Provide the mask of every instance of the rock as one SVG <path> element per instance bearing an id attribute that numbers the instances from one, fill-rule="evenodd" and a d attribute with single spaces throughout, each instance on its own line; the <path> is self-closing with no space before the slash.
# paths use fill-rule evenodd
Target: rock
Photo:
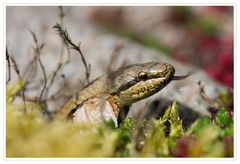
<path id="1" fill-rule="evenodd" d="M 218 95 L 219 90 L 225 87 L 212 79 L 202 70 L 195 68 L 192 66 L 178 62 L 175 60 L 158 51 L 143 46 L 126 39 L 102 30 L 90 22 L 86 17 L 88 8 L 82 7 L 66 7 L 67 15 L 64 21 L 64 25 L 67 29 L 72 40 L 77 43 L 81 40 L 81 48 L 88 63 L 91 64 L 91 74 L 90 79 L 92 80 L 104 73 L 105 73 L 110 60 L 111 54 L 115 46 L 120 43 L 124 46 L 120 53 L 115 65 L 115 69 L 119 68 L 124 63 L 130 64 L 137 63 L 143 63 L 151 61 L 159 61 L 169 63 L 175 67 L 176 71 L 176 75 L 185 75 L 191 71 L 195 72 L 189 77 L 180 81 L 173 81 L 158 93 L 151 97 L 132 105 L 129 116 L 136 116 L 140 109 L 144 107 L 146 103 L 161 98 L 166 98 L 171 100 L 175 99 L 179 102 L 201 114 L 207 115 L 207 104 L 203 101 L 198 92 L 198 81 L 202 81 L 205 86 L 205 92 L 209 97 L 214 98 Z M 16 7 L 12 6 L 7 8 L 6 14 L 7 18 L 7 26 L 6 30 L 7 34 L 7 41 L 10 54 L 14 56 L 16 60 L 20 70 L 23 70 L 32 56 L 32 49 L 31 51 L 32 39 L 28 31 L 29 28 L 35 30 L 40 41 L 45 43 L 44 53 L 41 57 L 44 66 L 46 70 L 47 76 L 51 75 L 51 73 L 57 66 L 60 56 L 61 40 L 52 27 L 59 21 L 58 14 L 58 9 L 55 7 Z M 80 85 L 79 80 L 85 78 L 85 70 L 79 55 L 72 51 L 70 63 L 63 68 L 62 73 L 69 84 L 70 88 L 73 88 Z M 64 102 L 61 100 L 56 100 L 56 101 L 48 103 L 48 110 L 53 111 L 58 109 Z M 55 93 L 63 82 L 59 74 L 58 77 L 50 91 L 50 94 Z M 35 96 L 39 94 L 40 88 L 39 90 L 26 92 L 26 95 Z M 42 79 L 42 73 L 38 71 L 36 79 L 31 79 L 37 83 Z M 66 55 L 66 50 L 64 52 Z"/>
<path id="2" fill-rule="evenodd" d="M 109 94 L 106 94 L 104 93 L 88 99 L 85 101 L 76 109 L 75 110 L 72 117 L 73 123 L 79 124 L 80 123 L 91 123 L 95 124 L 96 123 L 100 123 L 104 121 L 113 120 L 115 127 L 118 127 L 118 119 L 119 109 L 114 101 Z"/>

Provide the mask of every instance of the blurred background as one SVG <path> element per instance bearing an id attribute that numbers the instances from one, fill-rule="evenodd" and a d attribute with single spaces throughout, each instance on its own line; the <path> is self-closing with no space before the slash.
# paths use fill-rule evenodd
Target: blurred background
<path id="1" fill-rule="evenodd" d="M 14 157 L 167 157 L 233 157 L 233 135 L 234 128 L 233 91 L 234 67 L 233 42 L 234 38 L 233 25 L 233 7 L 229 6 L 112 6 L 105 7 L 86 6 L 6 6 L 6 37 L 8 54 L 10 58 L 10 68 L 6 63 L 7 97 L 7 157 Z M 78 91 L 87 84 L 84 65 L 79 54 L 75 51 L 65 46 L 57 31 L 53 27 L 57 23 L 61 24 L 75 44 L 79 44 L 87 63 L 90 67 L 90 81 L 107 72 L 109 68 L 113 70 L 130 64 L 154 61 L 166 62 L 174 66 L 176 71 L 175 75 L 184 75 L 193 72 L 189 77 L 179 81 L 173 81 L 156 94 L 132 105 L 128 114 L 136 122 L 135 126 L 130 119 L 117 129 L 108 127 L 104 123 L 96 132 L 92 125 L 86 127 L 87 133 L 80 133 L 79 127 L 76 127 L 72 124 L 51 122 L 44 117 L 53 114 Z M 177 100 L 178 107 L 172 107 L 171 113 L 164 111 L 172 104 L 173 100 Z M 160 118 L 164 113 L 170 116 L 164 124 Z M 148 120 L 152 127 L 148 127 L 144 119 Z M 24 86 L 18 79 L 22 79 L 26 82 Z M 139 124 L 144 124 L 143 130 Z M 144 151 L 138 150 L 142 146 Z M 156 118 L 151 124 L 152 118 Z"/>
<path id="2" fill-rule="evenodd" d="M 133 7 L 97 8 L 92 10 L 90 14 L 90 19 L 102 27 L 122 36 L 127 37 L 145 46 L 153 48 L 183 63 L 189 63 L 205 70 L 210 76 L 228 86 L 233 88 L 233 8 L 225 6 L 197 7 L 190 7 L 179 6 L 177 7 Z"/>
<path id="3" fill-rule="evenodd" d="M 41 55 L 42 62 L 46 70 L 47 78 L 51 75 L 62 60 L 69 60 L 57 75 L 50 89 L 48 97 L 51 93 L 55 93 L 64 83 L 63 76 L 68 85 L 65 91 L 74 90 L 80 85 L 85 75 L 85 70 L 80 58 L 76 52 L 72 51 L 70 56 L 66 55 L 68 53 L 67 49 L 61 48 L 62 41 L 53 27 L 57 23 L 61 23 L 67 30 L 73 42 L 77 43 L 81 42 L 81 49 L 87 61 L 91 66 L 90 80 L 94 79 L 105 72 L 110 62 L 111 55 L 117 45 L 121 44 L 122 48 L 114 66 L 115 69 L 128 64 L 152 61 L 158 61 L 167 62 L 175 66 L 176 70 L 176 74 L 185 74 L 193 70 L 197 70 L 195 74 L 189 80 L 178 83 L 174 83 L 162 91 L 158 96 L 174 98 L 178 99 L 185 104 L 199 111 L 204 111 L 206 107 L 201 107 L 203 103 L 196 90 L 197 82 L 201 80 L 205 85 L 207 94 L 211 97 L 216 97 L 221 88 L 227 88 L 231 93 L 233 88 L 233 7 L 229 6 L 150 6 L 140 6 L 136 7 L 132 6 L 86 7 L 82 6 L 76 7 L 67 6 L 62 8 L 56 7 L 37 6 L 19 7 L 9 6 L 6 11 L 7 41 L 8 51 L 15 59 L 20 71 L 24 73 L 29 69 L 29 64 L 34 55 L 34 43 L 30 31 L 34 32 L 38 38 L 38 42 L 44 44 L 44 48 Z M 26 92 L 33 96 L 39 95 L 40 89 L 37 91 L 30 88 L 40 88 L 43 84 L 42 70 L 38 68 L 29 79 L 33 82 L 31 87 L 26 88 Z M 56 110 L 56 102 L 52 102 L 53 107 L 49 102 L 50 110 Z M 64 101 L 59 102 L 57 106 L 61 106 Z M 13 74 L 13 79 L 18 77 Z M 198 98 L 194 98 L 196 94 Z"/>

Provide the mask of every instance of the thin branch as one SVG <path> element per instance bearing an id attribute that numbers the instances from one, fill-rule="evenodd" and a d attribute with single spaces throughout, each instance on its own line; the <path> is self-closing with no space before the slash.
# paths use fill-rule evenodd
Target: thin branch
<path id="1" fill-rule="evenodd" d="M 59 90 L 58 90 L 47 99 L 50 100 L 56 100 L 61 97 L 63 96 L 66 97 L 65 95 L 66 91 L 65 93 L 66 88 L 68 88 L 68 83 L 67 82 L 64 74 L 62 74 L 61 77 L 63 79 L 63 83 L 62 87 L 59 87 Z"/>
<path id="2" fill-rule="evenodd" d="M 139 110 L 142 112 L 138 113 L 137 118 L 140 118 L 138 119 L 137 119 L 134 127 L 135 130 L 133 132 L 133 140 L 134 138 L 133 146 L 134 150 L 137 150 L 138 151 L 142 149 L 142 145 L 140 144 L 143 139 L 143 135 L 141 134 L 144 134 L 143 129 L 143 121 L 149 108 L 149 103 L 147 102 L 144 107 L 143 110 Z"/>
<path id="3" fill-rule="evenodd" d="M 116 45 L 115 46 L 113 52 L 112 51 L 111 57 L 107 70 L 108 73 L 114 70 L 114 67 L 116 60 L 118 57 L 122 48 L 123 48 L 123 44 L 119 43 Z"/>
<path id="4" fill-rule="evenodd" d="M 57 75 L 60 71 L 62 67 L 65 63 L 63 63 L 59 62 L 56 68 L 53 72 L 52 74 L 53 74 L 50 80 L 50 82 L 46 88 L 46 92 L 45 92 L 48 98 L 48 94 L 49 90 L 53 84 L 55 79 L 57 76 Z"/>
<path id="5" fill-rule="evenodd" d="M 61 25 L 57 23 L 53 28 L 57 31 L 60 37 L 62 38 L 65 43 L 66 44 L 70 46 L 70 48 L 76 51 L 80 54 L 82 62 L 83 62 L 85 69 L 86 78 L 88 85 L 89 83 L 90 69 L 90 65 L 88 65 L 80 48 L 80 44 L 77 45 L 72 42 L 71 38 L 70 38 L 68 33 L 67 30 L 64 30 Z"/>
<path id="6" fill-rule="evenodd" d="M 26 66 L 24 71 L 23 72 L 23 76 L 22 76 L 25 81 L 27 81 L 31 75 L 31 80 L 32 79 L 34 79 L 37 74 L 36 71 L 37 60 L 37 56 L 36 53 Z M 34 76 L 33 78 L 32 76 L 33 74 Z"/>
<path id="7" fill-rule="evenodd" d="M 30 61 L 25 68 L 25 70 L 23 72 L 23 76 L 22 76 L 25 81 L 27 81 L 28 80 L 30 76 L 34 75 L 35 76 L 30 78 L 32 79 L 35 78 L 37 74 L 36 71 L 37 69 L 38 55 L 35 50 L 37 48 L 33 47 L 34 51 L 34 55 L 32 59 Z M 37 37 L 35 33 L 34 34 L 30 28 L 29 30 L 33 38 L 35 45 L 37 44 L 38 46 L 38 41 Z M 42 49 L 44 45 L 42 43 Z"/>
<path id="8" fill-rule="evenodd" d="M 66 17 L 67 13 L 67 11 L 64 11 L 62 6 L 58 6 L 59 10 L 60 25 L 63 26 L 64 26 L 64 18 Z M 65 44 L 65 45 L 67 49 L 67 56 L 68 54 L 67 58 L 68 57 L 66 62 L 64 63 L 68 64 L 70 61 L 70 50 L 67 44 Z M 62 58 L 64 53 L 63 52 L 64 48 L 63 44 L 64 46 L 64 42 L 62 39 L 61 52 L 61 60 Z"/>
<path id="9" fill-rule="evenodd" d="M 10 56 L 8 52 L 8 48 L 6 46 L 6 58 L 8 65 L 8 77 L 7 84 L 10 82 L 11 78 L 11 69 L 9 56 Z"/>
<path id="10" fill-rule="evenodd" d="M 63 8 L 64 7 L 60 6 L 58 7 L 59 11 L 60 25 L 63 26 L 63 20 L 66 15 L 64 11 L 63 12 Z M 61 62 L 64 54 L 64 41 L 62 39 L 61 51 L 60 60 Z M 65 43 L 66 47 L 67 47 L 67 46 Z"/>
<path id="11" fill-rule="evenodd" d="M 204 86 L 200 80 L 198 83 L 199 87 L 199 91 L 200 95 L 204 101 L 205 100 L 207 102 L 208 106 L 215 110 L 219 110 L 220 106 L 219 104 L 208 96 L 207 95 L 204 90 Z"/>
<path id="12" fill-rule="evenodd" d="M 21 79 L 20 76 L 20 72 L 15 60 L 11 55 L 10 58 L 10 59 L 13 65 L 13 67 L 17 75 L 19 80 Z"/>
<path id="13" fill-rule="evenodd" d="M 10 59 L 13 64 L 13 67 L 18 77 L 19 81 L 21 80 L 20 72 L 16 62 L 14 58 L 11 56 L 10 55 Z M 25 86 L 23 86 L 23 89 L 21 91 L 21 95 L 23 100 L 24 106 L 24 111 L 26 114 L 26 100 L 24 90 Z"/>
<path id="14" fill-rule="evenodd" d="M 63 25 L 63 21 L 65 16 L 66 16 L 66 13 L 64 11 L 62 6 L 58 6 L 59 10 L 59 12 L 60 24 Z"/>
<path id="15" fill-rule="evenodd" d="M 63 40 L 62 38 L 61 43 L 62 41 L 61 46 L 61 48 L 59 61 L 56 68 L 53 72 L 51 77 L 50 82 L 46 88 L 46 92 L 45 93 L 48 98 L 48 93 L 50 89 L 53 84 L 55 79 L 62 68 L 63 66 L 67 65 L 70 61 L 70 50 L 68 46 Z M 60 25 L 63 26 L 63 20 L 66 15 L 66 13 L 64 11 L 62 6 L 59 6 L 59 11 Z M 64 54 L 64 50 L 65 46 L 67 50 L 67 60 L 65 61 L 63 61 Z"/>
<path id="16" fill-rule="evenodd" d="M 63 12 L 63 7 L 61 6 L 57 7 L 59 8 L 59 15 L 60 21 L 60 25 L 63 26 L 63 20 L 66 15 L 64 11 Z M 64 54 L 64 42 L 62 39 L 61 50 L 60 60 L 61 62 Z M 65 43 L 66 47 L 67 47 L 67 46 Z"/>
<path id="17" fill-rule="evenodd" d="M 39 55 L 39 60 L 38 61 L 43 73 L 44 79 L 44 84 L 41 92 L 39 98 L 38 102 L 41 102 L 41 99 L 45 89 L 46 88 L 47 80 L 45 69 L 40 58 L 40 57 Z"/>
<path id="18" fill-rule="evenodd" d="M 47 83 L 47 79 L 46 72 L 41 60 L 40 55 L 44 47 L 44 44 L 40 44 L 39 45 L 38 40 L 36 35 L 31 29 L 30 32 L 33 38 L 35 45 L 34 50 L 36 54 L 38 63 L 39 63 L 41 69 L 43 74 L 44 80 L 44 84 L 39 97 L 37 102 L 39 103 L 43 101 L 40 100 L 42 100 L 42 96 L 46 87 Z"/>

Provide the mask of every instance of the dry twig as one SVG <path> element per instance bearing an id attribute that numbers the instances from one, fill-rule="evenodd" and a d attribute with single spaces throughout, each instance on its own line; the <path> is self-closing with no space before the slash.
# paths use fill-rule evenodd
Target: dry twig
<path id="1" fill-rule="evenodd" d="M 138 119 L 136 120 L 135 127 L 134 126 L 135 130 L 133 132 L 133 137 L 134 139 L 133 142 L 134 140 L 133 149 L 134 150 L 138 151 L 142 149 L 141 141 L 143 140 L 143 121 L 145 118 L 147 111 L 148 113 L 149 103 L 147 102 L 144 107 L 138 115 L 137 117 Z"/>
<path id="2" fill-rule="evenodd" d="M 59 10 L 59 12 L 60 24 L 63 25 L 63 21 L 65 16 L 66 16 L 66 13 L 64 11 L 62 6 L 58 6 Z"/>
<path id="3" fill-rule="evenodd" d="M 34 46 L 34 51 L 36 55 L 37 59 L 36 59 L 39 64 L 43 74 L 44 80 L 43 88 L 42 89 L 39 97 L 37 102 L 39 103 L 42 102 L 42 96 L 46 87 L 47 83 L 47 79 L 46 72 L 41 60 L 40 56 L 42 51 L 44 47 L 44 44 L 40 44 L 39 45 L 38 40 L 36 35 L 31 29 L 30 32 L 34 41 L 35 47 Z"/>
<path id="4" fill-rule="evenodd" d="M 201 82 L 200 80 L 198 83 L 199 87 L 199 91 L 200 95 L 204 101 L 205 100 L 207 102 L 208 106 L 215 110 L 219 110 L 220 107 L 218 103 L 210 98 L 210 97 L 207 96 L 204 90 L 204 86 Z"/>
<path id="5" fill-rule="evenodd" d="M 59 87 L 59 90 L 58 90 L 47 99 L 49 100 L 56 100 L 63 96 L 66 97 L 65 89 L 69 87 L 65 77 L 62 73 L 61 78 L 63 79 L 63 83 L 62 87 Z"/>
<path id="6" fill-rule="evenodd" d="M 46 93 L 45 91 L 47 98 L 48 96 L 48 94 L 49 90 L 53 84 L 55 79 L 62 68 L 70 62 L 70 50 L 68 46 L 64 41 L 65 40 L 62 40 L 61 47 L 60 56 L 59 61 L 56 68 L 53 72 L 51 77 L 50 82 L 46 88 Z M 65 18 L 66 14 L 64 11 L 62 6 L 59 6 L 59 11 L 60 25 L 63 26 L 64 16 Z M 63 61 L 64 54 L 64 50 L 66 46 L 67 52 L 67 60 L 65 61 Z"/>
<path id="7" fill-rule="evenodd" d="M 13 65 L 13 67 L 18 77 L 19 81 L 23 80 L 21 78 L 19 69 L 15 60 L 13 57 L 14 56 L 9 55 L 8 51 L 6 48 L 6 53 L 9 58 L 10 56 L 10 59 Z M 24 85 L 21 91 L 21 93 L 20 93 L 23 100 L 24 106 L 24 111 L 26 114 L 26 100 L 24 91 L 25 85 Z M 9 62 L 10 64 L 10 61 Z"/>
<path id="8" fill-rule="evenodd" d="M 9 83 L 11 79 L 11 69 L 9 56 L 10 56 L 8 52 L 8 48 L 6 46 L 6 58 L 8 65 L 8 78 L 7 83 Z"/>
<path id="9" fill-rule="evenodd" d="M 115 46 L 111 55 L 110 62 L 107 69 L 107 72 L 110 72 L 114 70 L 114 67 L 116 60 L 118 57 L 122 48 L 123 48 L 123 44 L 120 43 Z"/>
<path id="10" fill-rule="evenodd" d="M 10 58 L 10 59 L 13 65 L 13 67 L 17 75 L 19 80 L 22 79 L 20 77 L 20 73 L 19 69 L 15 60 L 11 55 Z"/>
<path id="11" fill-rule="evenodd" d="M 80 55 L 85 68 L 86 79 L 88 84 L 89 84 L 90 69 L 90 65 L 88 65 L 80 48 L 80 42 L 78 45 L 74 44 L 69 36 L 68 32 L 66 31 L 68 30 L 64 30 L 61 25 L 57 23 L 53 28 L 57 31 L 60 37 L 62 38 L 66 45 L 67 45 L 72 49 L 78 52 Z"/>

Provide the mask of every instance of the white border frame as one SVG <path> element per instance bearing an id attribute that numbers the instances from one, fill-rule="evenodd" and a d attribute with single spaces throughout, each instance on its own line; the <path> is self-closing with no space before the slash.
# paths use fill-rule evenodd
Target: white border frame
<path id="1" fill-rule="evenodd" d="M 5 54 L 6 36 L 6 6 L 56 6 L 60 5 L 67 6 L 118 6 L 171 6 L 179 5 L 190 6 L 225 6 L 229 5 L 234 6 L 234 158 L 6 158 L 6 125 L 5 127 L 6 119 L 6 111 L 5 113 L 6 105 L 6 101 L 5 97 L 6 89 L 5 79 L 6 75 L 6 68 L 5 55 L 1 55 L 0 59 L 3 64 L 3 76 L 1 81 L 3 87 L 3 91 L 0 96 L 4 98 L 3 105 L 3 125 L 0 130 L 4 131 L 3 139 L 3 143 L 4 151 L 2 152 L 4 161 L 32 161 L 41 160 L 38 162 L 45 161 L 50 161 L 61 160 L 62 162 L 72 160 L 70 161 L 88 160 L 86 161 L 92 160 L 94 161 L 99 160 L 104 161 L 108 160 L 113 161 L 120 160 L 141 161 L 145 161 L 152 160 L 150 161 L 158 160 L 168 161 L 170 160 L 185 161 L 184 163 L 193 161 L 197 160 L 196 159 L 201 161 L 205 160 L 209 161 L 216 160 L 219 162 L 228 160 L 237 162 L 237 155 L 237 134 L 239 131 L 237 128 L 237 122 L 240 123 L 237 118 L 238 118 L 238 112 L 236 108 L 240 106 L 236 102 L 240 102 L 238 97 L 239 89 L 237 83 L 239 78 L 237 75 L 238 70 L 237 65 L 239 63 L 237 53 L 239 53 L 237 46 L 237 40 L 239 37 L 239 33 L 237 33 L 237 18 L 240 13 L 236 11 L 239 7 L 239 4 L 237 4 L 237 1 L 229 0 L 227 2 L 222 0 L 215 3 L 212 1 L 209 3 L 205 0 L 195 3 L 184 2 L 184 3 L 178 1 L 168 0 L 169 3 L 155 3 L 151 2 L 147 3 L 143 0 L 137 0 L 129 2 L 129 0 L 124 3 L 118 2 L 112 4 L 112 1 L 103 3 L 95 2 L 91 0 L 87 3 L 76 3 L 72 0 L 66 1 L 61 0 L 61 2 L 56 0 L 50 0 L 45 2 L 41 1 L 36 3 L 29 3 L 29 1 L 25 0 L 20 3 L 18 0 L 4 0 L 2 6 L 3 12 L 3 16 L 0 21 L 4 22 L 3 25 L 3 45 L 0 46 L 3 54 Z"/>

